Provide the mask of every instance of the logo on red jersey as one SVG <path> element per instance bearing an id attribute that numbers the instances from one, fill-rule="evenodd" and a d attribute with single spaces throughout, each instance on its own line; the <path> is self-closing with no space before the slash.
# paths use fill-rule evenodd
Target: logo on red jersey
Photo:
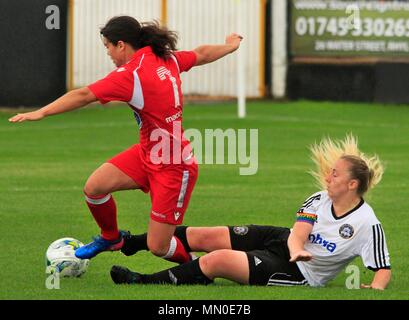
<path id="1" fill-rule="evenodd" d="M 179 94 L 179 90 L 176 78 L 171 74 L 170 70 L 169 70 L 163 66 L 162 66 L 157 69 L 157 74 L 161 81 L 165 81 L 168 77 L 172 84 L 175 101 L 175 108 L 179 108 L 181 106 Z"/>
<path id="2" fill-rule="evenodd" d="M 166 123 L 169 123 L 174 121 L 178 119 L 182 116 L 182 111 L 180 111 L 175 114 L 169 117 L 168 117 L 165 119 Z"/>

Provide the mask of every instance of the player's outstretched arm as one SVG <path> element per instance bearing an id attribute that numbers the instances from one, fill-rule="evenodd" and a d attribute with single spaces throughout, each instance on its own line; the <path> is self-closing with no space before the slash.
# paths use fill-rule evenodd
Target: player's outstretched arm
<path id="1" fill-rule="evenodd" d="M 53 102 L 42 108 L 32 112 L 18 114 L 9 119 L 10 122 L 14 122 L 35 121 L 41 120 L 45 117 L 62 113 L 70 111 L 84 106 L 88 104 L 97 100 L 95 96 L 87 87 L 83 87 L 85 88 L 76 89 L 69 92 L 59 98 Z"/>
<path id="2" fill-rule="evenodd" d="M 376 271 L 372 282 L 371 285 L 362 284 L 360 288 L 368 288 L 380 290 L 385 290 L 388 285 L 390 281 L 391 277 L 391 270 L 387 269 L 381 269 L 377 271 Z"/>
<path id="3" fill-rule="evenodd" d="M 296 222 L 293 227 L 292 231 L 288 239 L 288 246 L 290 254 L 290 262 L 303 261 L 308 261 L 312 259 L 312 254 L 304 249 L 304 245 L 308 237 L 311 232 L 313 227 L 310 223 L 304 222 Z"/>
<path id="4" fill-rule="evenodd" d="M 200 46 L 193 50 L 196 54 L 197 57 L 196 66 L 202 65 L 213 62 L 237 50 L 239 47 L 243 37 L 235 33 L 233 33 L 226 37 L 225 44 L 221 45 L 204 45 Z"/>

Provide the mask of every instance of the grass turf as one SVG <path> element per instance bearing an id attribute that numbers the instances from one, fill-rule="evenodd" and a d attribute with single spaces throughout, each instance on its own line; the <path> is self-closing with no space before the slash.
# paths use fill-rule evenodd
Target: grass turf
<path id="1" fill-rule="evenodd" d="M 88 176 L 104 161 L 138 141 L 138 131 L 130 110 L 123 106 L 100 107 L 95 106 L 31 123 L 11 124 L 6 121 L 13 114 L 8 111 L 0 112 L 0 233 L 4 242 L 0 254 L 0 266 L 2 271 L 0 299 L 240 299 L 408 299 L 409 281 L 407 277 L 408 231 L 409 223 L 407 199 L 409 142 L 409 108 L 405 106 L 388 106 L 367 104 L 302 102 L 280 103 L 267 101 L 249 103 L 247 119 L 237 120 L 235 104 L 215 104 L 207 106 L 185 106 L 183 127 L 199 129 L 203 134 L 205 129 L 252 128 L 259 130 L 259 163 L 257 175 L 240 177 L 238 168 L 243 165 L 200 165 L 199 178 L 183 223 L 194 226 L 258 224 L 289 226 L 293 224 L 296 211 L 306 197 L 317 190 L 307 171 L 313 167 L 307 150 L 310 144 L 328 135 L 334 138 L 342 138 L 350 131 L 359 137 L 361 150 L 370 153 L 377 152 L 386 165 L 386 172 L 380 185 L 368 195 L 366 200 L 372 205 L 385 230 L 393 268 L 393 278 L 388 290 L 381 292 L 369 290 L 347 290 L 344 283 L 348 275 L 344 271 L 324 288 L 251 287 L 238 285 L 218 278 L 213 286 L 115 286 L 109 278 L 109 269 L 114 264 L 119 264 L 144 273 L 154 272 L 174 265 L 143 251 L 128 259 L 119 253 L 104 253 L 92 260 L 86 275 L 77 279 L 61 279 L 60 290 L 48 290 L 45 286 L 44 254 L 49 244 L 56 239 L 70 235 L 86 243 L 98 230 L 83 200 L 82 188 Z M 149 218 L 150 206 L 149 196 L 137 191 L 115 193 L 118 209 L 120 227 L 136 233 L 145 232 Z M 370 283 L 373 273 L 365 269 L 358 258 L 354 263 L 361 268 L 361 282 Z"/>

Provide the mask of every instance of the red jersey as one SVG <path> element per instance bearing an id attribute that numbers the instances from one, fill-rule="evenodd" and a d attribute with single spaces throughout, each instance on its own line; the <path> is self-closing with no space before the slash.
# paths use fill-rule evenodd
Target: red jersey
<path id="1" fill-rule="evenodd" d="M 102 104 L 112 101 L 126 101 L 133 111 L 140 130 L 140 143 L 144 161 L 149 167 L 155 167 L 151 164 L 158 164 L 162 162 L 156 158 L 155 153 L 162 157 L 162 153 L 166 148 L 166 144 L 162 144 L 162 149 L 159 144 L 164 142 L 163 137 L 167 136 L 170 143 L 169 150 L 170 163 L 181 164 L 181 159 L 174 161 L 173 154 L 174 148 L 179 148 L 180 154 L 182 150 L 190 150 L 189 141 L 184 138 L 182 124 L 183 102 L 180 73 L 190 70 L 196 63 L 196 54 L 192 51 L 181 51 L 175 52 L 166 60 L 157 57 L 149 45 L 136 51 L 130 61 L 112 72 L 104 78 L 88 86 L 88 87 Z M 182 156 L 184 161 L 186 155 L 185 151 Z M 167 164 L 165 157 L 163 163 Z"/>

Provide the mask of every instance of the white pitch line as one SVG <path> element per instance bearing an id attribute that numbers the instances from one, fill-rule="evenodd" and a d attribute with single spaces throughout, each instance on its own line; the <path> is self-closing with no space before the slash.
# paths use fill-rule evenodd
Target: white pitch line
<path id="1" fill-rule="evenodd" d="M 60 192 L 75 191 L 79 191 L 83 190 L 83 187 L 78 186 L 75 186 L 71 187 L 66 187 L 60 188 L 62 187 L 56 188 L 41 188 L 21 187 L 16 187 L 4 189 L 0 189 L 0 192 L 8 192 L 6 191 L 13 192 Z"/>
<path id="2" fill-rule="evenodd" d="M 305 123 L 339 125 L 362 127 L 372 127 L 377 128 L 381 127 L 386 128 L 409 128 L 409 126 L 400 125 L 395 123 L 354 121 L 336 120 L 322 120 L 314 118 L 280 116 L 271 116 L 267 117 L 263 116 L 257 116 L 247 115 L 245 121 L 250 120 L 263 123 L 270 122 L 278 122 L 283 123 L 287 122 L 292 123 Z M 20 124 L 16 124 L 7 128 L 5 127 L 0 127 L 0 132 L 11 132 L 20 130 L 41 131 L 59 130 L 95 128 L 133 127 L 137 130 L 136 124 L 131 121 L 123 121 L 119 122 L 105 122 L 82 124 L 77 123 L 60 125 L 36 126 L 25 127 Z M 224 115 L 216 115 L 185 116 L 185 123 L 191 121 L 204 121 L 209 120 L 214 121 L 237 120 L 237 116 L 232 114 L 230 115 Z M 191 126 L 187 127 L 185 124 L 185 129 L 193 127 Z M 256 126 L 256 122 L 251 125 Z"/>

